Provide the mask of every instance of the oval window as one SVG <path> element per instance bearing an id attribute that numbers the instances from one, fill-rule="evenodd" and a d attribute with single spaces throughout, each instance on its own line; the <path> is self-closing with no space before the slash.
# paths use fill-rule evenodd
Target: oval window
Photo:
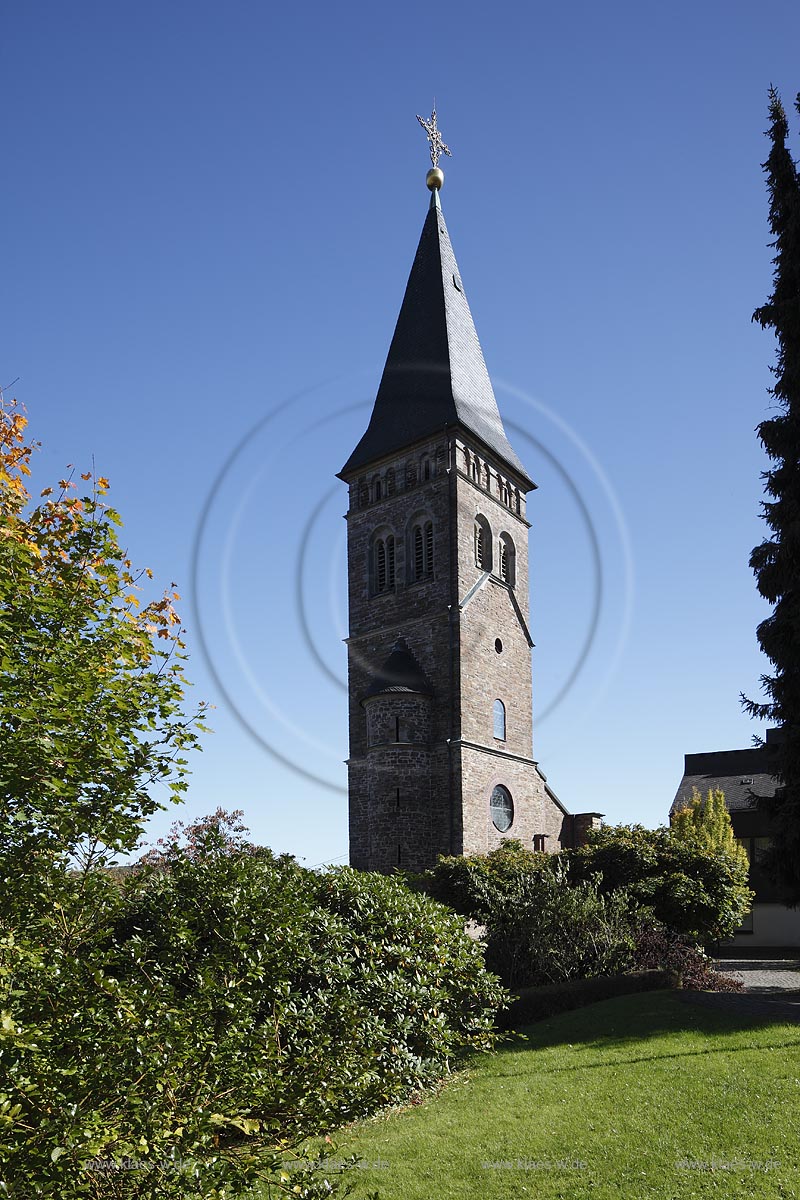
<path id="1" fill-rule="evenodd" d="M 513 822 L 513 803 L 511 795 L 508 789 L 502 785 L 496 785 L 492 791 L 490 805 L 490 811 L 493 824 L 498 831 L 505 832 L 510 828 Z"/>

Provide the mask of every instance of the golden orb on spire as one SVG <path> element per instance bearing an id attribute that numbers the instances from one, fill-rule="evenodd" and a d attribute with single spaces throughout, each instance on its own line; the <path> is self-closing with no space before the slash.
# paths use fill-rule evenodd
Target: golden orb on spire
<path id="1" fill-rule="evenodd" d="M 435 190 L 440 190 L 443 185 L 444 179 L 444 173 L 440 168 L 434 167 L 428 171 L 426 178 L 426 184 L 431 193 Z"/>

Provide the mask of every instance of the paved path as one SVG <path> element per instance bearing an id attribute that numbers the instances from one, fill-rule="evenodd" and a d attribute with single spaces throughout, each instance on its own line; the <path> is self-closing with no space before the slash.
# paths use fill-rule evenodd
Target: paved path
<path id="1" fill-rule="evenodd" d="M 800 959 L 718 959 L 714 960 L 721 973 L 742 980 L 746 993 L 770 995 L 783 991 L 800 991 Z"/>
<path id="2" fill-rule="evenodd" d="M 740 993 L 725 993 L 680 991 L 676 994 L 684 1001 L 760 1020 L 765 1019 L 800 1022 L 800 959 L 715 959 L 721 973 L 742 980 L 745 990 Z"/>

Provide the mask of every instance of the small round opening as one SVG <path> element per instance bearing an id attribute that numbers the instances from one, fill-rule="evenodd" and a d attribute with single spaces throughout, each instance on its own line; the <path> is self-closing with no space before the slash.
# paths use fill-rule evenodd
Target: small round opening
<path id="1" fill-rule="evenodd" d="M 502 653 L 503 648 L 503 644 L 500 638 L 497 638 L 494 643 L 495 649 L 498 654 Z"/>

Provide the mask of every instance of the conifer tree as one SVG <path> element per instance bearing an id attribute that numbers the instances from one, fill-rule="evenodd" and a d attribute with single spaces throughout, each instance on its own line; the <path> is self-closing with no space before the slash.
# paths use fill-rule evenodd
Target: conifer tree
<path id="1" fill-rule="evenodd" d="M 794 902 L 800 901 L 800 174 L 786 144 L 789 124 L 777 90 L 770 88 L 769 99 L 771 149 L 765 165 L 770 201 L 770 224 L 775 248 L 773 290 L 766 304 L 754 311 L 753 320 L 774 331 L 778 343 L 773 386 L 769 391 L 774 400 L 774 413 L 758 425 L 757 433 L 772 463 L 764 475 L 766 498 L 761 511 L 771 535 L 753 550 L 750 560 L 760 594 L 773 606 L 773 611 L 757 628 L 758 643 L 774 666 L 774 673 L 761 677 L 766 700 L 760 703 L 742 697 L 746 708 L 756 718 L 781 727 L 784 735 L 776 750 L 776 773 L 782 785 L 771 805 L 778 821 L 773 865 Z M 800 95 L 795 103 L 800 113 Z"/>
<path id="2" fill-rule="evenodd" d="M 743 846 L 736 841 L 729 812 L 726 806 L 724 792 L 719 789 L 709 789 L 705 801 L 695 787 L 692 796 L 687 805 L 672 816 L 670 827 L 671 834 L 689 844 L 693 843 L 711 851 L 723 851 L 738 861 L 747 864 L 747 853 Z"/>

